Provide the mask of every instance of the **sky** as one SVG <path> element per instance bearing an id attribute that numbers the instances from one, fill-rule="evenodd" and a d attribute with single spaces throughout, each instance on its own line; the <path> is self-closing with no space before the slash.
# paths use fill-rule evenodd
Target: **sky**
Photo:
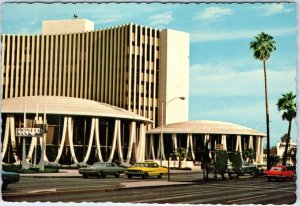
<path id="1" fill-rule="evenodd" d="M 275 38 L 277 50 L 273 52 L 267 62 L 268 91 L 270 120 L 270 132 L 271 146 L 275 146 L 277 141 L 287 132 L 288 122 L 283 120 L 276 104 L 282 94 L 291 91 L 296 95 L 296 3 L 243 3 L 239 4 L 219 3 L 164 4 L 158 3 L 143 4 L 131 3 L 113 3 L 91 4 L 87 3 L 73 4 L 45 4 L 37 3 L 29 4 L 3 3 L 2 8 L 2 33 L 9 34 L 41 34 L 42 20 L 72 19 L 74 14 L 81 18 L 89 19 L 95 23 L 95 30 L 130 23 L 139 24 L 160 29 L 173 29 L 190 33 L 189 97 L 189 120 L 207 120 L 224 121 L 242 125 L 266 133 L 265 106 L 263 66 L 261 62 L 253 58 L 253 54 L 248 45 L 258 33 L 265 32 Z M 291 134 L 293 141 L 296 141 L 297 124 L 293 121 Z"/>

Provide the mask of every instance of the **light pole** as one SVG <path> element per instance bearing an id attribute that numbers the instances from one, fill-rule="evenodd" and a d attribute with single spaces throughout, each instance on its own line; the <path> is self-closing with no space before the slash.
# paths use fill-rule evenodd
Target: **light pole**
<path id="1" fill-rule="evenodd" d="M 163 148 L 163 144 L 162 146 L 163 140 L 163 134 L 164 118 L 164 106 L 168 106 L 166 105 L 173 101 L 177 99 L 184 100 L 185 100 L 185 97 L 179 96 L 180 97 L 176 97 L 170 100 L 165 102 L 163 101 L 161 101 L 161 125 L 160 140 L 160 164 L 162 167 L 162 162 Z"/>

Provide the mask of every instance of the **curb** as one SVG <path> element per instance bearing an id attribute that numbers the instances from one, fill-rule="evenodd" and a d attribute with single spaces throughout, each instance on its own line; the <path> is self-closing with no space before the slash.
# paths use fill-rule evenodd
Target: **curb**
<path id="1" fill-rule="evenodd" d="M 57 176 L 51 175 L 28 175 L 20 174 L 21 177 L 25 177 L 36 178 L 82 178 L 82 176 L 81 176 L 77 175 L 79 176 L 65 175 L 67 176 L 61 175 Z"/>
<path id="2" fill-rule="evenodd" d="M 94 189 L 90 189 L 86 188 L 82 190 L 75 190 L 69 191 L 67 190 L 49 191 L 41 193 L 28 193 L 16 195 L 9 195 L 11 194 L 3 195 L 2 193 L 2 198 L 4 201 L 8 201 L 11 199 L 15 199 L 13 200 L 19 199 L 23 197 L 27 197 L 44 196 L 48 196 L 73 194 L 81 193 L 100 192 L 118 191 L 121 190 L 131 190 L 133 189 L 154 187 L 158 188 L 172 186 L 178 187 L 176 186 L 192 185 L 196 183 L 189 183 L 191 182 L 184 184 L 158 185 L 139 186 L 133 187 L 127 187 L 119 183 L 119 186 L 115 187 L 107 188 Z"/>

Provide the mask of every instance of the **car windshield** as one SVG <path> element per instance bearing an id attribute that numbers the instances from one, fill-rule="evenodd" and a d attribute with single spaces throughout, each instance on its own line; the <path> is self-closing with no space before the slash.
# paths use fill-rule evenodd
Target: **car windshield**
<path id="1" fill-rule="evenodd" d="M 94 163 L 93 166 L 102 167 L 106 166 L 105 165 L 105 163 Z"/>
<path id="2" fill-rule="evenodd" d="M 282 171 L 282 168 L 280 167 L 272 167 L 271 170 L 280 171 Z"/>
<path id="3" fill-rule="evenodd" d="M 154 163 L 136 163 L 135 162 L 134 167 L 158 167 L 158 165 Z"/>
<path id="4" fill-rule="evenodd" d="M 151 166 L 147 163 L 135 163 L 134 166 L 137 167 L 148 167 Z"/>

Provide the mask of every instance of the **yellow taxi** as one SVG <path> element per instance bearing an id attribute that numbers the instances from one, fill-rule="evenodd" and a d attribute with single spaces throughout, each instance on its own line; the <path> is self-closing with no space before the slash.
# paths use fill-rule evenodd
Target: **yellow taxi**
<path id="1" fill-rule="evenodd" d="M 157 163 L 153 162 L 137 162 L 132 166 L 126 169 L 125 174 L 126 176 L 127 174 L 128 179 L 130 179 L 134 176 L 136 176 L 144 178 L 144 179 L 150 177 L 156 176 L 160 179 L 163 175 L 168 173 L 168 169 L 165 167 L 160 167 Z"/>

